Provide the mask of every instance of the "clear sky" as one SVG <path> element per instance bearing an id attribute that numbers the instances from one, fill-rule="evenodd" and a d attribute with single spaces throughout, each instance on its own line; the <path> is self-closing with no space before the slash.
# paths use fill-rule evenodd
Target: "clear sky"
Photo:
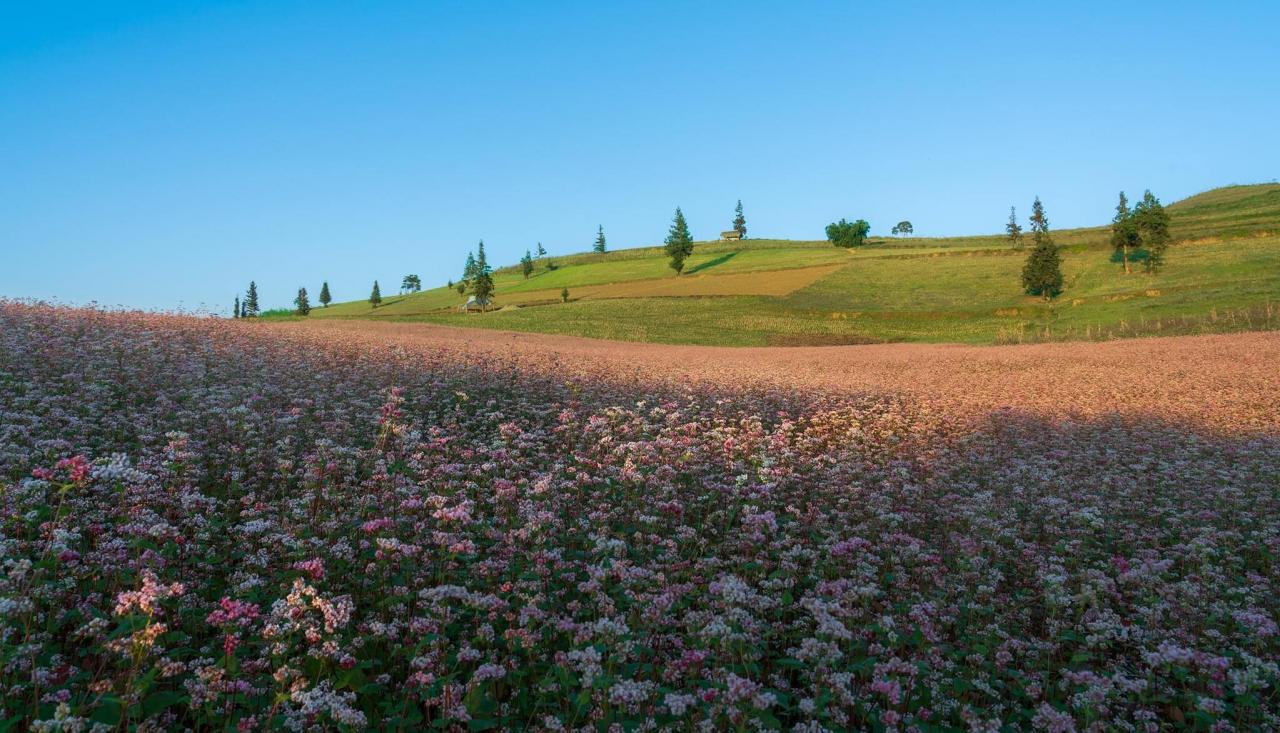
<path id="1" fill-rule="evenodd" d="M 0 0 L 0 295 L 142 307 L 222 310 L 255 278 L 265 306 L 287 306 L 301 284 L 315 296 L 326 278 L 337 300 L 364 298 L 376 277 L 389 292 L 411 271 L 433 286 L 458 275 L 468 250 L 482 237 L 494 264 L 510 264 L 540 240 L 553 255 L 588 249 L 600 223 L 614 248 L 658 243 L 679 204 L 697 238 L 711 238 L 728 226 L 736 200 L 743 200 L 751 235 L 817 239 L 834 218 L 867 218 L 878 234 L 907 217 L 922 235 L 999 231 L 1012 203 L 1024 214 L 1038 193 L 1055 228 L 1107 222 L 1118 190 L 1150 189 L 1167 202 L 1219 185 L 1273 180 L 1280 175 L 1280 2 L 1062 2 L 1058 3 L 564 2 L 27 2 Z"/>

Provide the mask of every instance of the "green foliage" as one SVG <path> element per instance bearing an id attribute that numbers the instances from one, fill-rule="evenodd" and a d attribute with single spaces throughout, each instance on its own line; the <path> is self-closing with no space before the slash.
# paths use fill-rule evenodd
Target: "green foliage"
<path id="1" fill-rule="evenodd" d="M 295 308 L 295 314 L 301 316 L 307 316 L 311 312 L 311 308 L 308 297 L 307 291 L 305 287 L 300 287 L 294 300 Z"/>
<path id="2" fill-rule="evenodd" d="M 326 309 L 332 301 L 332 299 L 327 281 L 324 281 L 319 295 L 319 300 Z"/>
<path id="3" fill-rule="evenodd" d="M 1115 215 L 1112 220 L 1111 231 L 1111 244 L 1123 267 L 1125 274 L 1131 273 L 1130 263 L 1132 253 L 1141 246 L 1141 239 L 1134 215 L 1129 207 L 1125 193 L 1120 191 Z"/>
<path id="4" fill-rule="evenodd" d="M 891 233 L 895 235 L 909 235 L 913 233 L 913 226 L 911 222 L 906 220 L 901 221 L 892 228 Z"/>
<path id="5" fill-rule="evenodd" d="M 602 254 L 607 251 L 606 240 L 602 225 L 599 225 L 598 233 L 593 246 L 593 252 Z"/>
<path id="6" fill-rule="evenodd" d="M 378 281 L 376 279 L 373 284 L 372 290 L 368 300 L 372 307 L 376 309 L 382 302 L 382 298 Z"/>
<path id="7" fill-rule="evenodd" d="M 741 238 L 745 239 L 747 234 L 747 229 L 743 206 L 739 198 L 735 210 L 735 214 L 731 228 L 738 233 Z"/>
<path id="8" fill-rule="evenodd" d="M 527 280 L 534 271 L 534 260 L 529 250 L 525 250 L 527 251 L 520 261 L 521 269 L 523 276 Z"/>
<path id="9" fill-rule="evenodd" d="M 1049 223 L 1040 200 L 1036 196 L 1033 206 L 1033 212 L 1030 220 L 1034 245 L 1024 265 L 1021 278 L 1024 291 L 1032 295 L 1037 295 L 1049 300 L 1061 293 L 1065 281 L 1061 269 L 1061 256 L 1049 233 Z"/>
<path id="10" fill-rule="evenodd" d="M 471 280 L 471 289 L 478 301 L 487 302 L 491 297 L 495 289 L 492 270 L 488 263 L 482 239 L 478 246 L 478 250 L 474 262 L 474 276 Z"/>
<path id="11" fill-rule="evenodd" d="M 404 292 L 419 292 L 421 289 L 421 279 L 415 274 L 404 275 L 402 280 L 401 291 Z"/>
<path id="12" fill-rule="evenodd" d="M 536 248 L 536 258 L 540 260 L 545 257 L 547 253 L 542 244 L 538 241 Z"/>
<path id="13" fill-rule="evenodd" d="M 1148 255 L 1144 265 L 1146 272 L 1157 273 L 1163 265 L 1165 253 L 1171 240 L 1169 215 L 1156 197 L 1147 189 L 1142 200 L 1134 208 L 1132 216 L 1136 228 L 1140 236 L 1142 244 Z"/>
<path id="14" fill-rule="evenodd" d="M 677 206 L 674 216 L 665 244 L 664 251 L 668 258 L 670 267 L 676 271 L 677 276 L 684 270 L 685 260 L 693 253 L 693 240 L 681 209 Z"/>
<path id="15" fill-rule="evenodd" d="M 1047 243 L 1053 243 L 1049 233 L 1049 223 L 1042 204 L 1038 196 L 1034 199 L 1032 215 L 1029 220 L 1032 234 L 1033 244 L 1037 246 Z"/>
<path id="16" fill-rule="evenodd" d="M 567 303 L 569 298 L 569 291 L 567 287 L 562 289 L 560 295 L 561 295 L 561 299 L 563 303 Z"/>
<path id="17" fill-rule="evenodd" d="M 830 224 L 826 227 L 826 234 L 829 241 L 838 247 L 851 248 L 863 245 L 871 227 L 867 221 L 860 219 L 850 223 L 843 218 L 837 222 Z"/>
<path id="18" fill-rule="evenodd" d="M 1022 228 L 1018 222 L 1015 207 L 1011 206 L 1009 218 L 1005 226 L 1006 236 L 1011 247 L 1016 250 L 1021 250 L 1023 246 Z"/>
<path id="19" fill-rule="evenodd" d="M 473 253 L 469 252 L 467 256 L 462 279 L 465 282 L 473 280 L 477 273 L 477 262 Z"/>
<path id="20" fill-rule="evenodd" d="M 244 314 L 248 317 L 256 317 L 259 312 L 259 305 L 258 294 L 255 281 L 251 281 L 249 285 L 244 303 Z"/>
<path id="21" fill-rule="evenodd" d="M 241 305 L 239 296 L 237 295 L 234 302 L 233 309 L 233 313 L 232 317 L 237 319 L 240 317 L 241 309 Z"/>
<path id="22" fill-rule="evenodd" d="M 1280 184 L 1219 188 L 1164 207 L 1169 217 L 1170 253 L 1177 252 L 1177 266 L 1136 280 L 1116 277 L 1109 226 L 1052 231 L 1065 281 L 1070 287 L 1071 308 L 1025 297 L 1020 278 L 1027 252 L 1011 251 L 1007 231 L 982 236 L 868 240 L 875 245 L 846 251 L 825 241 L 764 240 L 698 243 L 682 269 L 711 278 L 727 273 L 773 281 L 776 272 L 798 267 L 833 266 L 832 270 L 807 286 L 783 296 L 655 297 L 609 295 L 612 284 L 653 281 L 656 296 L 672 285 L 668 258 L 662 245 L 613 251 L 605 257 L 588 252 L 558 256 L 525 282 L 518 266 L 494 270 L 496 289 L 514 297 L 527 293 L 535 307 L 509 309 L 480 320 L 457 312 L 458 293 L 440 286 L 378 308 L 377 317 L 631 340 L 725 345 L 828 344 L 880 341 L 915 341 L 980 343 L 1113 338 L 1280 328 L 1280 299 L 1269 285 L 1280 277 Z M 310 317 L 366 317 L 374 313 L 364 298 L 312 313 Z M 573 308 L 536 307 L 559 301 L 562 288 L 576 293 Z M 1129 254 L 1135 270 L 1147 254 L 1141 248 Z M 1193 247 L 1179 243 L 1202 237 Z"/>

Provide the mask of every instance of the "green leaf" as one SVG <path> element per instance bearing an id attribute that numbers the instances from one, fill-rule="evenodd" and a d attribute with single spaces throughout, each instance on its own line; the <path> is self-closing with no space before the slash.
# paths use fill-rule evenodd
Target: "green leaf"
<path id="1" fill-rule="evenodd" d="M 121 702 L 118 698 L 111 696 L 105 696 L 100 700 L 98 705 L 89 716 L 91 720 L 113 726 L 119 725 L 123 716 L 123 706 Z"/>
<path id="2" fill-rule="evenodd" d="M 146 717 L 150 717 L 166 709 L 184 701 L 185 697 L 181 694 L 173 691 L 160 691 L 151 694 L 146 697 L 142 705 L 143 711 Z"/>

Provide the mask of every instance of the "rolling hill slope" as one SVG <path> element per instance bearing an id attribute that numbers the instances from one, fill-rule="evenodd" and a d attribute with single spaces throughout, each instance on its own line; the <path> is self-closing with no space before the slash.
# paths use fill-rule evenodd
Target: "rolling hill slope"
<path id="1" fill-rule="evenodd" d="M 1052 232 L 1062 251 L 1067 291 L 1052 305 L 1022 294 L 1018 278 L 1026 252 L 1012 250 L 1000 235 L 946 238 L 872 239 L 868 245 L 848 252 L 823 241 L 756 240 L 698 243 L 683 275 L 674 277 L 659 246 L 547 259 L 526 280 L 515 266 L 495 271 L 497 312 L 464 314 L 456 309 L 463 299 L 454 289 L 438 288 L 406 296 L 387 296 L 379 309 L 359 300 L 315 309 L 310 317 L 421 321 L 465 326 L 568 334 L 625 340 L 732 345 L 807 345 L 900 341 L 984 343 L 1084 339 L 1280 328 L 1280 183 L 1218 188 L 1169 205 L 1174 241 L 1161 274 L 1125 273 L 1111 259 L 1107 226 Z M 561 288 L 569 289 L 570 302 L 560 303 Z"/>

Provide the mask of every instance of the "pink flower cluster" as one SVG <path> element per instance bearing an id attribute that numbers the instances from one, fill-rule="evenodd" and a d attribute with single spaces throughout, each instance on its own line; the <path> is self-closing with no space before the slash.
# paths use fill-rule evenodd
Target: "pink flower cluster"
<path id="1" fill-rule="evenodd" d="M 640 370 L 619 359 L 568 360 L 526 347 L 509 354 L 456 341 L 202 319 L 0 303 L 0 719 L 30 730 L 147 729 L 736 730 L 1280 730 L 1280 440 L 1264 396 L 1236 386 L 1227 412 L 1165 384 L 1172 411 L 985 409 L 957 389 L 954 365 L 939 368 L 935 394 L 773 385 L 698 369 Z M 1168 365 L 1158 359 L 1073 388 L 1085 396 L 1138 388 Z M 1009 368 L 981 372 L 981 381 L 1018 383 L 1025 365 L 1012 355 Z"/>

